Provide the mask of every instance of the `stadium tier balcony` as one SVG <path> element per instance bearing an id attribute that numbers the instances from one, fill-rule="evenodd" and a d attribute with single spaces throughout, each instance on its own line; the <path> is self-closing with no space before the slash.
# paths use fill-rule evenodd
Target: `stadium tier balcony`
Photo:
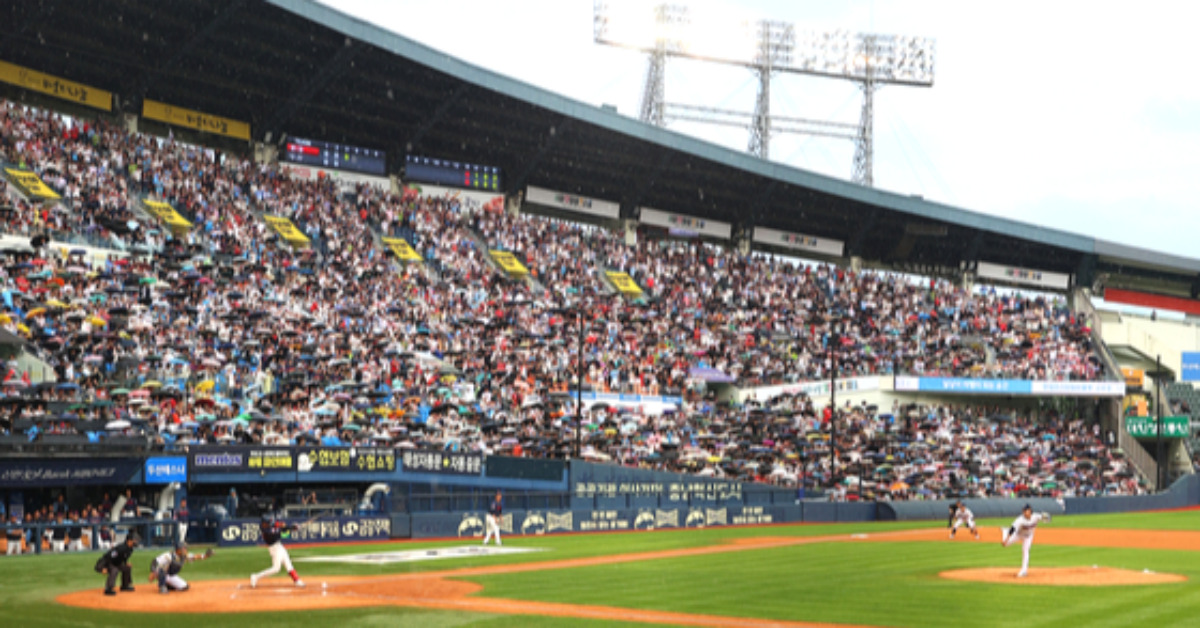
<path id="1" fill-rule="evenodd" d="M 686 411 L 663 419 L 591 412 L 587 456 L 796 485 L 808 450 L 793 443 L 827 435 L 808 402 L 756 429 L 757 414 L 705 403 L 694 371 L 714 372 L 743 387 L 827 379 L 835 357 L 842 376 L 905 374 L 1056 380 L 1100 378 L 1103 374 L 1091 351 L 1088 322 L 1048 298 L 966 291 L 949 283 L 748 256 L 704 243 L 643 240 L 633 245 L 604 230 L 487 208 L 470 212 L 453 199 L 390 194 L 364 185 L 347 192 L 330 180 L 296 180 L 280 169 L 100 123 L 85 123 L 5 102 L 0 104 L 2 160 L 28 168 L 63 198 L 57 202 L 38 201 L 6 184 L 9 211 L 0 214 L 0 224 L 9 234 L 34 236 L 39 249 L 7 250 L 0 278 L 7 292 L 0 327 L 16 336 L 54 372 L 52 389 L 42 388 L 14 362 L 6 371 L 0 432 L 10 446 L 142 446 L 169 448 L 220 442 L 362 444 L 471 448 L 559 456 L 572 437 L 568 391 L 579 381 L 590 391 L 684 396 Z M 535 281 L 517 280 L 492 266 L 487 248 L 517 252 Z M 426 264 L 400 266 L 378 244 L 378 236 L 403 236 Z M 600 275 L 605 268 L 625 272 L 646 292 L 641 300 L 610 293 Z M 910 456 L 898 440 L 848 442 L 859 455 Z M 51 255 L 43 244 L 72 238 L 119 251 L 105 258 L 82 249 Z M 140 210 L 144 198 L 165 202 L 187 227 L 175 228 Z M 833 489 L 846 480 L 841 467 L 813 470 L 816 486 Z M 289 241 L 267 224 L 267 218 L 288 220 L 303 237 Z M 863 410 L 848 420 L 876 434 L 881 417 Z M 1001 490 L 952 480 L 935 491 Z M 585 315 L 583 373 L 577 372 L 580 309 Z M 1025 482 L 1010 490 L 1033 495 L 1048 489 Z M 46 411 L 40 402 L 67 403 L 67 410 Z M 904 482 L 898 471 L 869 481 Z M 1001 434 L 1026 444 L 1031 431 Z M 1106 490 L 1089 476 L 1086 490 Z"/>

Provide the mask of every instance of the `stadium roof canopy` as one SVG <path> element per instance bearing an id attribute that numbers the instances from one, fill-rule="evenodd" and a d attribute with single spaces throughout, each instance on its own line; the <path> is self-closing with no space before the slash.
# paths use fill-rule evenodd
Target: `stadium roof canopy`
<path id="1" fill-rule="evenodd" d="M 757 225 L 843 240 L 848 253 L 872 262 L 913 272 L 944 273 L 976 260 L 1074 274 L 1081 285 L 1103 282 L 1192 296 L 1200 292 L 1200 260 L 1163 254 L 860 186 L 758 158 L 657 127 L 487 71 L 310 0 L 207 0 L 33 0 L 7 3 L 0 11 L 0 59 L 115 92 L 119 112 L 140 113 L 143 97 L 251 123 L 253 139 L 278 141 L 285 134 L 387 149 L 395 171 L 408 153 L 501 166 L 510 193 L 531 185 L 620 202 L 624 216 L 641 206 L 729 222 L 743 229 Z M 496 34 L 499 45 L 518 34 Z"/>

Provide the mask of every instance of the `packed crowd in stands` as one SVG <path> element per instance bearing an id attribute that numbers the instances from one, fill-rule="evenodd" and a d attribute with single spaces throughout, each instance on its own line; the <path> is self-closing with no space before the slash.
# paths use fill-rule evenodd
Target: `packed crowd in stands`
<path id="1" fill-rule="evenodd" d="M 55 371 L 56 383 L 37 384 L 13 362 L 6 371 L 0 423 L 8 438 L 80 433 L 92 441 L 149 434 L 165 448 L 217 442 L 364 444 L 468 449 L 555 457 L 568 453 L 573 426 L 567 392 L 579 378 L 575 340 L 584 324 L 584 386 L 596 391 L 683 396 L 682 411 L 659 417 L 588 412 L 589 454 L 630 464 L 677 465 L 683 460 L 732 460 L 733 468 L 715 462 L 704 471 L 796 485 L 801 448 L 792 444 L 829 430 L 810 407 L 757 428 L 750 410 L 713 405 L 703 391 L 711 376 L 745 387 L 825 379 L 836 360 L 841 376 L 900 374 L 1089 381 L 1104 376 L 1091 347 L 1090 323 L 1053 298 L 964 290 L 948 282 L 800 264 L 689 241 L 643 239 L 634 245 L 603 229 L 504 212 L 502 207 L 466 207 L 459 199 L 392 194 L 367 185 L 348 190 L 329 179 L 301 180 L 279 168 L 98 122 L 82 122 L 0 100 L 0 158 L 35 172 L 65 198 L 60 202 L 37 202 L 6 186 L 0 230 L 72 243 L 74 235 L 127 253 L 100 261 L 79 248 L 58 255 L 46 248 L 4 251 L 2 328 L 29 341 L 31 350 Z M 871 481 L 904 484 L 917 458 L 952 490 L 990 490 L 1039 494 L 1109 490 L 1104 478 L 1075 467 L 1059 487 L 1031 486 L 1088 439 L 1077 424 L 976 426 L 942 414 L 900 431 L 862 409 L 840 413 L 846 450 L 903 462 Z M 194 227 L 177 233 L 136 209 L 141 195 L 170 203 Z M 528 278 L 512 278 L 493 266 L 484 247 L 514 251 L 532 273 Z M 386 253 L 379 236 L 404 236 L 427 263 L 400 265 Z M 625 299 L 604 281 L 604 270 L 625 271 L 644 289 L 644 298 Z M 264 214 L 288 218 L 312 243 L 293 247 L 266 224 Z M 950 466 L 964 447 L 991 475 Z M 845 474 L 816 465 L 816 486 L 840 486 Z M 1113 470 L 1102 443 L 1096 443 L 1092 469 Z M 1022 478 L 1005 490 L 998 478 Z"/>

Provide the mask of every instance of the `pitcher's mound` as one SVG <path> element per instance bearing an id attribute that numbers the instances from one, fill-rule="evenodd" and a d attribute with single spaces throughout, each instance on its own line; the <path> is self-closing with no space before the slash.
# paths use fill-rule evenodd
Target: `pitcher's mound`
<path id="1" fill-rule="evenodd" d="M 1031 568 L 1025 578 L 1016 578 L 1019 569 L 1008 567 L 992 567 L 988 568 L 962 569 L 942 572 L 938 575 L 946 579 L 1011 584 L 1053 586 L 1102 586 L 1147 585 L 1183 582 L 1188 579 L 1182 575 L 1104 567 L 1073 567 Z"/>

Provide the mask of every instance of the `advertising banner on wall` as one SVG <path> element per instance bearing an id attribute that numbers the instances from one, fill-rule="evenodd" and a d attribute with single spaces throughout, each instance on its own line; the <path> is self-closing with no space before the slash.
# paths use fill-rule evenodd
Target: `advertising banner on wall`
<path id="1" fill-rule="evenodd" d="M 51 188 L 34 172 L 15 168 L 5 168 L 5 172 L 10 180 L 28 197 L 32 199 L 57 200 L 62 197 Z"/>
<path id="2" fill-rule="evenodd" d="M 145 484 L 168 484 L 174 482 L 187 483 L 187 456 L 171 456 L 169 457 L 151 457 L 145 460 L 143 479 Z"/>
<path id="3" fill-rule="evenodd" d="M 754 400 L 765 401 L 783 394 L 803 394 L 813 397 L 829 396 L 831 383 L 827 380 L 819 381 L 740 389 L 734 396 L 734 401 L 743 402 Z M 873 391 L 880 389 L 879 377 L 841 378 L 837 380 L 837 392 Z"/>
<path id="4" fill-rule="evenodd" d="M 143 117 L 174 125 L 248 141 L 250 140 L 250 125 L 246 122 L 205 113 L 148 99 L 144 99 L 143 104 Z"/>
<path id="5" fill-rule="evenodd" d="M 111 92 L 33 70 L 22 66 L 0 61 L 0 81 L 87 106 L 110 112 L 113 104 Z"/>
<path id="6" fill-rule="evenodd" d="M 142 468 L 142 459 L 105 459 L 101 458 L 71 459 L 31 458 L 33 459 L 20 459 L 0 460 L 0 488 L 43 487 L 64 487 L 81 485 L 128 484 Z"/>
<path id="7" fill-rule="evenodd" d="M 263 218 L 268 224 L 279 236 L 292 245 L 296 247 L 307 247 L 310 242 L 309 238 L 303 234 L 295 224 L 288 218 L 270 215 L 264 215 Z"/>
<path id="8" fill-rule="evenodd" d="M 717 505 L 718 506 L 666 507 L 573 510 L 553 509 L 514 510 L 505 513 L 498 524 L 502 533 L 508 535 L 536 536 L 559 533 L 698 528 L 735 525 L 758 525 L 800 520 L 800 507 Z M 473 538 L 483 537 L 485 530 L 483 513 L 421 514 L 413 515 L 411 532 L 414 538 L 446 537 Z"/>
<path id="9" fill-rule="evenodd" d="M 407 240 L 400 238 L 391 238 L 385 237 L 381 240 L 389 249 L 397 259 L 407 262 L 423 262 L 422 257 L 412 247 Z"/>
<path id="10" fill-rule="evenodd" d="M 296 525 L 297 529 L 289 533 L 287 541 L 291 543 L 339 542 L 389 539 L 391 534 L 391 518 L 384 516 L 341 516 L 323 518 L 312 521 L 296 519 L 284 519 L 285 524 Z M 218 542 L 221 547 L 257 545 L 260 541 L 261 533 L 258 520 L 221 520 L 218 532 Z"/>
<path id="11" fill-rule="evenodd" d="M 341 472 L 375 472 L 390 473 L 396 471 L 396 454 L 394 449 L 388 448 L 356 447 L 316 447 L 312 448 L 299 448 L 297 456 L 297 469 L 300 473 L 336 471 Z"/>
<path id="12" fill-rule="evenodd" d="M 1054 290 L 1065 290 L 1069 288 L 1070 282 L 1070 276 L 1066 274 L 979 261 L 977 265 L 976 273 L 979 278 L 992 279 L 1007 282 L 1033 286 Z"/>
<path id="13" fill-rule="evenodd" d="M 532 186 L 527 186 L 524 201 L 531 204 L 541 205 L 550 208 L 558 209 L 612 219 L 616 219 L 620 217 L 619 204 L 615 202 L 591 198 Z"/>
<path id="14" fill-rule="evenodd" d="M 1126 431 L 1133 437 L 1143 439 L 1152 439 L 1158 437 L 1158 428 L 1155 417 L 1129 416 L 1124 418 Z M 1163 438 L 1175 439 L 1188 438 L 1191 434 L 1190 419 L 1187 415 L 1162 417 L 1162 427 L 1161 434 Z"/>
<path id="15" fill-rule="evenodd" d="M 1181 353 L 1181 380 L 1189 382 L 1200 381 L 1200 352 L 1185 352 Z"/>
<path id="16" fill-rule="evenodd" d="M 519 278 L 529 274 L 528 270 L 514 254 L 508 251 L 498 250 L 489 250 L 489 254 L 502 269 L 511 276 L 515 278 Z"/>
<path id="17" fill-rule="evenodd" d="M 1047 381 L 952 378 L 896 376 L 894 390 L 902 392 L 921 392 L 959 394 L 1002 395 L 1030 395 L 1076 397 L 1123 397 L 1125 393 L 1125 382 L 1099 381 L 1095 382 L 1077 381 Z"/>
<path id="18" fill-rule="evenodd" d="M 606 271 L 606 276 L 618 291 L 625 295 L 633 297 L 641 296 L 644 292 L 633 279 L 627 273 L 614 271 Z"/>
<path id="19" fill-rule="evenodd" d="M 647 207 L 639 207 L 640 221 L 644 224 L 695 233 L 699 235 L 722 239 L 729 239 L 732 233 L 732 229 L 729 223 L 663 211 Z"/>
<path id="20" fill-rule="evenodd" d="M 755 226 L 752 238 L 754 243 L 791 249 L 799 251 L 804 251 L 828 256 L 839 257 L 843 255 L 844 247 L 844 242 L 834 239 Z"/>
<path id="21" fill-rule="evenodd" d="M 147 212 L 153 215 L 169 227 L 173 231 L 177 233 L 183 232 L 191 229 L 193 225 L 187 220 L 171 205 L 167 203 L 143 198 L 142 203 Z"/>
<path id="22" fill-rule="evenodd" d="M 648 414 L 657 415 L 661 414 L 668 409 L 677 409 L 682 403 L 682 396 L 666 396 L 627 394 L 584 392 L 581 397 L 585 408 L 592 409 L 600 403 L 615 409 L 624 408 L 636 408 Z"/>
<path id="23" fill-rule="evenodd" d="M 406 472 L 418 472 L 466 475 L 481 475 L 483 470 L 483 455 L 478 453 L 453 452 L 437 450 L 402 450 L 401 455 L 402 469 Z"/>
<path id="24" fill-rule="evenodd" d="M 335 181 L 341 191 L 352 191 L 358 184 L 367 184 L 386 191 L 391 189 L 391 180 L 386 177 L 376 176 L 343 170 L 307 165 L 300 165 L 280 162 L 279 167 L 293 177 L 308 180 L 318 180 L 327 179 Z"/>
<path id="25" fill-rule="evenodd" d="M 189 465 L 192 473 L 231 473 L 269 471 L 290 471 L 295 469 L 295 456 L 292 447 L 216 446 L 206 446 L 199 448 L 193 448 L 189 456 Z"/>

